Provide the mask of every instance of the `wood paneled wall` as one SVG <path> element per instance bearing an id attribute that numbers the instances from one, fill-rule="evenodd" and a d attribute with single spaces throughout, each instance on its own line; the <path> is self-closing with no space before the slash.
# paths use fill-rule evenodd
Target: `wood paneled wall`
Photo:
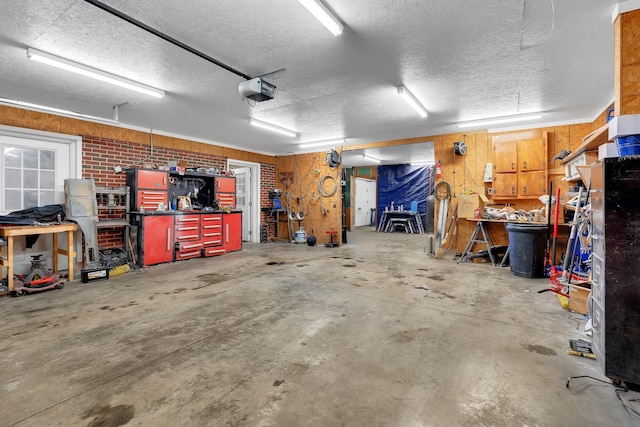
<path id="1" fill-rule="evenodd" d="M 304 220 L 299 223 L 297 220 L 289 222 L 285 220 L 281 221 L 279 231 L 279 237 L 293 239 L 295 230 L 301 225 L 309 235 L 313 233 L 316 237 L 318 244 L 328 243 L 330 239 L 326 231 L 331 230 L 337 231 L 334 241 L 341 242 L 342 219 L 341 181 L 342 167 L 331 168 L 327 165 L 325 152 L 309 153 L 310 154 L 290 155 L 276 158 L 276 187 L 282 190 L 283 195 L 282 200 L 283 208 L 287 203 L 292 212 L 304 212 Z M 288 187 L 280 179 L 279 174 L 290 174 L 294 179 Z M 292 233 L 287 230 L 290 224 Z M 280 215 L 282 219 L 286 215 Z"/>

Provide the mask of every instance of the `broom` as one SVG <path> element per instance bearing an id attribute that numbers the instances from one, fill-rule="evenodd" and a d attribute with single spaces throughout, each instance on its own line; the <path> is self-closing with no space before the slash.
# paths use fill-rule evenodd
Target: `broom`
<path id="1" fill-rule="evenodd" d="M 447 243 L 447 242 L 451 228 L 456 218 L 458 206 L 457 203 L 453 213 L 452 214 L 447 231 L 444 238 L 441 243 L 436 253 L 435 257 L 436 259 L 440 259 L 444 258 L 445 254 L 445 250 L 444 248 Z"/>

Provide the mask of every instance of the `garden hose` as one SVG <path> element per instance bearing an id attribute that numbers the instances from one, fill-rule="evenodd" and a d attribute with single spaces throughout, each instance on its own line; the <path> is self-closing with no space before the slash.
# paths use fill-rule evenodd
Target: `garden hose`
<path id="1" fill-rule="evenodd" d="M 109 276 L 111 277 L 121 275 L 126 273 L 130 271 L 131 267 L 127 264 L 126 264 L 113 268 L 109 270 Z"/>

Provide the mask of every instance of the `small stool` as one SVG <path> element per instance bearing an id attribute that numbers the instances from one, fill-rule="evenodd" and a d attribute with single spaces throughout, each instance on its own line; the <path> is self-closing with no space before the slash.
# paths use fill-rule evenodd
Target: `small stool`
<path id="1" fill-rule="evenodd" d="M 338 236 L 337 235 L 338 232 L 335 230 L 327 230 L 325 233 L 330 235 L 330 241 L 329 243 L 325 243 L 325 247 L 333 248 L 334 247 L 338 247 L 339 245 L 339 243 L 338 242 L 334 242 L 334 236 Z"/>

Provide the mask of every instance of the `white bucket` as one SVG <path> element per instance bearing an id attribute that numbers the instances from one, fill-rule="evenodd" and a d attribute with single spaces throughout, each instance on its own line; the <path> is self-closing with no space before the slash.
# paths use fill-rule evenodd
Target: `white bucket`
<path id="1" fill-rule="evenodd" d="M 306 232 L 303 227 L 300 227 L 298 231 L 295 232 L 295 243 L 306 243 L 307 235 L 306 237 Z"/>

